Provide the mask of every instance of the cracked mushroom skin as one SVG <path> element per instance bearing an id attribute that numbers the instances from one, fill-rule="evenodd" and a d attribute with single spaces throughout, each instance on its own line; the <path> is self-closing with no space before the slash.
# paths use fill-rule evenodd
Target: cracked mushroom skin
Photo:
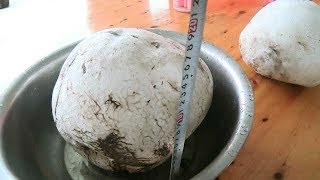
<path id="1" fill-rule="evenodd" d="M 307 0 L 278 0 L 269 4 L 260 10 L 251 20 L 241 33 L 239 38 L 240 50 L 244 61 L 258 73 L 264 76 L 284 82 L 295 84 L 307 87 L 313 87 L 320 84 L 320 73 L 319 69 L 320 65 L 320 14 L 320 6 L 314 2 Z"/>
<path id="2" fill-rule="evenodd" d="M 185 47 L 177 42 L 146 30 L 131 28 L 115 28 L 98 32 L 78 44 L 72 51 L 63 65 L 53 91 L 52 100 L 52 112 L 57 129 L 64 139 L 71 144 L 76 151 L 95 165 L 103 169 L 114 171 L 143 172 L 153 168 L 165 161 L 172 154 L 175 120 L 178 109 L 178 104 Z M 213 90 L 213 84 L 211 72 L 205 63 L 201 59 L 198 66 L 194 94 L 188 124 L 187 137 L 191 135 L 204 118 L 211 105 Z"/>

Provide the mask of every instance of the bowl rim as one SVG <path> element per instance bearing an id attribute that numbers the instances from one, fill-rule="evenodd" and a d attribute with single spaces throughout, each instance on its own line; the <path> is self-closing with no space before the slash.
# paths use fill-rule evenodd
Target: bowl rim
<path id="1" fill-rule="evenodd" d="M 192 178 L 193 180 L 212 179 L 216 177 L 234 161 L 240 150 L 243 146 L 247 138 L 252 126 L 254 110 L 254 97 L 252 88 L 249 80 L 239 64 L 229 55 L 223 50 L 211 43 L 204 40 L 203 39 L 201 49 L 210 49 L 211 53 L 216 60 L 221 62 L 224 66 L 228 68 L 241 92 L 238 98 L 242 107 L 238 114 L 239 120 L 230 138 L 225 146 L 214 160 L 200 172 Z M 36 62 L 14 80 L 9 85 L 0 96 L 0 147 L 3 147 L 3 127 L 5 119 L 10 110 L 10 108 L 21 91 L 32 75 L 39 71 L 49 63 L 58 58 L 63 56 L 74 48 L 81 40 L 79 40 L 53 52 Z M 176 40 L 185 46 L 186 34 L 169 30 L 147 28 L 147 30 L 172 39 Z M 10 170 L 4 156 L 3 148 L 0 148 L 0 179 L 19 179 Z"/>

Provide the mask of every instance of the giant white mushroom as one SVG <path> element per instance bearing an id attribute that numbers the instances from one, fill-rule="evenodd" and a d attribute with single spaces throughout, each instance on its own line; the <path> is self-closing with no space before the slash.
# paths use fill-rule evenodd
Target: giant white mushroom
<path id="1" fill-rule="evenodd" d="M 175 41 L 145 30 L 132 28 L 113 28 L 96 33 L 79 43 L 72 51 L 63 65 L 52 94 L 52 110 L 54 121 L 59 132 L 66 141 L 71 144 L 76 151 L 95 165 L 106 170 L 117 171 L 142 172 L 151 169 L 166 160 L 172 153 L 174 131 L 177 112 L 182 70 L 184 59 L 184 46 Z M 204 118 L 211 104 L 213 92 L 213 84 L 211 72 L 205 63 L 200 60 L 197 72 L 195 88 L 188 125 L 187 136 L 191 135 Z"/>
<path id="2" fill-rule="evenodd" d="M 308 0 L 277 0 L 267 5 L 258 12 L 240 34 L 239 40 L 241 53 L 245 62 L 253 68 L 259 74 L 284 82 L 310 87 L 320 85 L 320 6 L 313 2 Z"/>

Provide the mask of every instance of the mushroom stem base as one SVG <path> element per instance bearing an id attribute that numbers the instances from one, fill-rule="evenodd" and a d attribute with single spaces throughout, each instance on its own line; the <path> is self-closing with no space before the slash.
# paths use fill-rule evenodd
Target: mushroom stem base
<path id="1" fill-rule="evenodd" d="M 104 170 L 92 164 L 86 159 L 84 158 L 74 150 L 70 144 L 66 143 L 64 154 L 65 165 L 70 176 L 73 180 L 91 180 L 102 179 L 119 180 L 124 178 L 120 177 L 124 175 Z"/>

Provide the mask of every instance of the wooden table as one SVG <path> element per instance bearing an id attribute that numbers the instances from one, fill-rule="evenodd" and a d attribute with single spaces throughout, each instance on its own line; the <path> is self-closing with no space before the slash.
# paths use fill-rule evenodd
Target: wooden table
<path id="1" fill-rule="evenodd" d="M 257 74 L 243 62 L 239 49 L 238 39 L 241 31 L 259 9 L 263 7 L 263 0 L 208 0 L 207 17 L 204 34 L 204 39 L 211 42 L 227 51 L 242 67 L 251 81 L 254 90 L 255 98 L 255 112 L 253 126 L 247 141 L 234 163 L 221 174 L 219 178 L 228 180 L 235 179 L 253 180 L 274 179 L 320 179 L 320 87 L 310 88 L 305 88 L 268 79 Z M 189 18 L 189 14 L 178 12 L 172 9 L 172 1 L 164 0 L 119 0 L 115 1 L 97 0 L 89 0 L 88 5 L 89 14 L 88 19 L 91 30 L 96 31 L 112 27 L 126 27 L 157 28 L 173 30 L 181 32 L 186 32 Z"/>

